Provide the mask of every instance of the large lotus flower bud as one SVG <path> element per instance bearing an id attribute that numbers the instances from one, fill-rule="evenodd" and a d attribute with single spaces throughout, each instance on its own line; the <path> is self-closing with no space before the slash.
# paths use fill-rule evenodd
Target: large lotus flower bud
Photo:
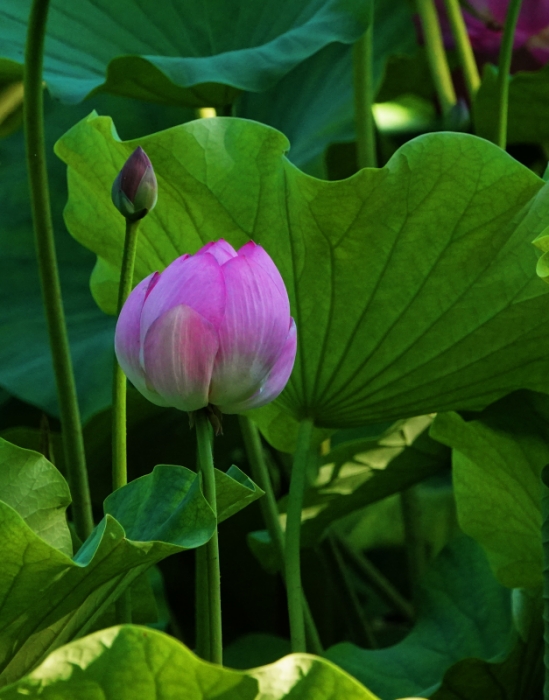
<path id="1" fill-rule="evenodd" d="M 237 413 L 266 404 L 279 396 L 290 376 L 296 355 L 296 326 L 290 315 L 289 300 L 283 281 L 274 263 L 262 247 L 250 241 L 237 252 L 224 239 L 206 245 L 194 255 L 184 255 L 173 262 L 161 273 L 153 273 L 136 286 L 123 307 L 116 327 L 115 346 L 118 361 L 129 379 L 142 394 L 157 405 L 174 407 L 190 412 L 212 405 L 224 413 Z"/>
<path id="2" fill-rule="evenodd" d="M 129 221 L 136 221 L 142 218 L 153 209 L 157 201 L 157 182 L 151 162 L 143 149 L 139 146 L 128 159 L 112 185 L 112 201 L 121 214 Z"/>

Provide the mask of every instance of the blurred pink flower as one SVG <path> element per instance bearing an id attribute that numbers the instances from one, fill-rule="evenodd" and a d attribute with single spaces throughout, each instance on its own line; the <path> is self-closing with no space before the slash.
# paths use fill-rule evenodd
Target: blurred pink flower
<path id="1" fill-rule="evenodd" d="M 224 239 L 203 246 L 195 255 L 184 255 L 173 262 L 161 273 L 153 273 L 136 286 L 123 307 L 116 326 L 115 348 L 118 361 L 127 376 L 138 390 L 153 403 L 186 411 L 194 411 L 212 404 L 224 413 L 236 413 L 261 406 L 275 399 L 284 388 L 291 374 L 296 354 L 296 325 L 291 317 L 288 296 L 281 276 L 272 260 L 262 247 L 250 241 L 237 252 Z"/>
<path id="2" fill-rule="evenodd" d="M 501 42 L 509 0 L 468 0 L 461 6 L 473 50 L 477 55 L 493 61 L 497 59 Z M 541 66 L 549 61 L 549 0 L 523 0 L 514 38 L 514 50 L 525 49 Z M 441 18 L 445 44 L 450 48 L 455 45 L 447 19 L 443 0 L 437 0 L 437 5 Z"/>

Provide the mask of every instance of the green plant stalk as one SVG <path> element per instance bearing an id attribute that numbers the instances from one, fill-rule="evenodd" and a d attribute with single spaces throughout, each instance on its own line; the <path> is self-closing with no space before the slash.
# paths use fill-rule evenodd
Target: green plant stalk
<path id="1" fill-rule="evenodd" d="M 474 99 L 481 82 L 477 66 L 459 1 L 460 0 L 445 0 L 445 5 L 453 37 L 455 41 L 458 54 L 462 68 L 468 94 L 471 104 L 473 104 Z"/>
<path id="2" fill-rule="evenodd" d="M 127 379 L 115 356 L 113 371 L 113 381 L 112 430 L 112 485 L 113 491 L 127 484 L 127 421 L 126 417 L 127 407 Z M 118 315 L 121 310 L 132 289 L 137 245 L 137 232 L 140 221 L 131 222 L 126 219 L 125 238 L 118 298 Z M 115 603 L 116 619 L 118 624 L 132 623 L 131 593 L 127 590 Z"/>
<path id="3" fill-rule="evenodd" d="M 443 43 L 442 35 L 435 6 L 433 0 L 415 0 L 425 40 L 428 62 L 442 112 L 445 116 L 456 105 L 457 101 L 449 67 Z"/>
<path id="4" fill-rule="evenodd" d="M 113 382 L 112 437 L 112 485 L 113 491 L 127 484 L 127 442 L 126 409 L 127 381 L 126 377 L 115 357 L 114 361 Z M 118 315 L 121 310 L 132 289 L 137 245 L 137 233 L 140 220 L 132 222 L 126 220 L 125 238 L 118 298 Z"/>
<path id="5" fill-rule="evenodd" d="M 338 581 L 340 590 L 343 590 L 344 594 L 341 598 L 348 611 L 347 618 L 351 634 L 355 643 L 362 647 L 373 649 L 379 648 L 370 622 L 365 615 L 346 565 L 341 555 L 336 538 L 332 535 L 329 535 L 326 540 L 328 552 L 332 563 L 331 571 L 337 584 Z"/>
<path id="6" fill-rule="evenodd" d="M 409 620 L 414 620 L 414 611 L 413 607 L 399 592 L 392 584 L 371 562 L 367 557 L 360 554 L 347 544 L 344 539 L 339 538 L 337 542 L 342 554 L 346 556 L 350 564 L 360 576 L 364 577 L 375 591 L 392 607 Z"/>
<path id="7" fill-rule="evenodd" d="M 498 68 L 498 81 L 497 85 L 498 99 L 496 130 L 496 139 L 495 143 L 503 149 L 506 149 L 507 133 L 509 86 L 509 77 L 512 55 L 515 30 L 521 6 L 522 0 L 510 0 L 506 16 L 504 31 L 499 55 Z"/>
<path id="8" fill-rule="evenodd" d="M 24 90 L 24 121 L 27 163 L 37 259 L 60 410 L 67 475 L 72 498 L 72 512 L 77 536 L 84 541 L 94 528 L 81 422 L 61 292 L 50 206 L 44 135 L 42 69 L 45 32 L 49 5 L 49 0 L 33 0 L 28 26 L 25 55 Z"/>
<path id="9" fill-rule="evenodd" d="M 419 583 L 426 569 L 427 563 L 426 557 L 425 542 L 423 536 L 421 506 L 415 486 L 402 491 L 400 495 L 405 539 L 406 550 L 411 588 L 414 601 L 417 607 L 418 597 Z"/>
<path id="10" fill-rule="evenodd" d="M 197 596 L 201 594 L 207 598 L 208 618 L 209 627 L 208 632 L 203 638 L 209 638 L 210 655 L 207 660 L 222 665 L 222 630 L 220 580 L 220 568 L 217 525 L 211 539 L 204 545 L 207 559 L 207 585 L 197 592 Z M 213 433 L 205 409 L 194 412 L 194 417 L 197 436 L 198 460 L 204 495 L 217 520 L 216 491 L 214 467 L 212 449 Z"/>
<path id="11" fill-rule="evenodd" d="M 195 610 L 196 618 L 195 653 L 200 657 L 206 660 L 210 659 L 211 655 L 210 632 L 209 609 L 208 599 L 204 594 L 208 586 L 208 553 L 206 547 L 202 546 L 195 550 Z"/>
<path id="12" fill-rule="evenodd" d="M 257 426 L 246 416 L 240 415 L 239 420 L 244 442 L 254 481 L 265 492 L 265 496 L 259 500 L 263 518 L 271 540 L 275 547 L 280 565 L 284 570 L 285 552 L 284 534 L 280 522 L 278 509 L 267 465 L 265 461 L 260 435 Z M 303 591 L 303 604 L 305 628 L 308 648 L 314 653 L 320 656 L 324 651 L 306 597 Z"/>
<path id="13" fill-rule="evenodd" d="M 374 15 L 372 2 L 370 13 L 370 22 L 367 30 L 354 46 L 353 55 L 354 79 L 355 125 L 357 137 L 358 164 L 360 169 L 367 167 L 377 167 L 376 146 L 376 134 L 373 110 L 374 94 L 373 57 L 373 29 Z"/>
<path id="14" fill-rule="evenodd" d="M 285 545 L 285 571 L 292 652 L 306 652 L 306 646 L 300 562 L 300 545 L 301 515 L 305 489 L 307 466 L 310 456 L 310 445 L 313 428 L 313 421 L 309 419 L 303 419 L 300 423 L 295 454 L 293 462 L 287 508 L 287 515 Z"/>

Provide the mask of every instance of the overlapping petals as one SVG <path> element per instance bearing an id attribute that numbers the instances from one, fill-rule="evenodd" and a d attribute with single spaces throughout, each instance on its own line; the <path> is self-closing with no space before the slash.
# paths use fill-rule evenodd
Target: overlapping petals
<path id="1" fill-rule="evenodd" d="M 185 255 L 177 259 L 160 274 L 155 273 L 144 280 L 133 290 L 123 308 L 117 325 L 115 347 L 120 365 L 137 389 L 154 403 L 192 412 L 213 403 L 224 413 L 236 413 L 266 404 L 278 396 L 289 379 L 296 355 L 297 337 L 295 324 L 290 315 L 288 296 L 280 273 L 265 250 L 251 241 L 236 252 L 224 239 L 206 245 L 193 256 Z"/>

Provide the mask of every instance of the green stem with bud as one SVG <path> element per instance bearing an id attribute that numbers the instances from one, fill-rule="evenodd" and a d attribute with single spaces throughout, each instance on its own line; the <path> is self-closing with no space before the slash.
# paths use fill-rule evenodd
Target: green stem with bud
<path id="1" fill-rule="evenodd" d="M 112 487 L 114 491 L 127 484 L 127 379 L 115 356 L 113 374 L 112 436 Z M 130 221 L 126 219 L 125 239 L 119 287 L 118 304 L 117 308 L 119 314 L 132 289 L 137 245 L 137 232 L 140 221 Z M 117 624 L 132 623 L 131 593 L 128 589 L 115 603 Z"/>
<path id="2" fill-rule="evenodd" d="M 209 625 L 208 631 L 196 636 L 201 639 L 208 640 L 209 656 L 206 660 L 221 665 L 223 660 L 221 603 L 220 582 L 220 568 L 217 523 L 215 530 L 210 540 L 204 545 L 207 563 L 204 567 L 203 572 L 207 578 L 207 585 L 197 592 L 197 596 L 202 595 L 207 601 L 204 605 L 198 601 L 197 608 L 202 611 L 207 607 L 207 613 L 202 618 L 205 624 Z M 197 439 L 199 471 L 204 495 L 217 520 L 216 486 L 212 448 L 213 432 L 205 408 L 194 412 Z"/>
<path id="3" fill-rule="evenodd" d="M 112 486 L 114 491 L 127 484 L 127 443 L 126 410 L 127 379 L 115 357 L 114 365 L 113 384 L 112 430 Z M 134 221 L 126 220 L 125 240 L 121 271 L 117 309 L 119 314 L 132 289 L 137 245 L 137 234 L 140 220 Z"/>
<path id="4" fill-rule="evenodd" d="M 24 84 L 24 121 L 27 162 L 37 258 L 44 305 L 59 402 L 67 476 L 72 498 L 72 513 L 77 535 L 83 541 L 89 536 L 93 528 L 93 518 L 86 465 L 83 435 L 61 291 L 51 214 L 44 135 L 42 74 L 44 42 L 49 5 L 49 0 L 33 0 L 28 25 L 25 55 Z"/>

